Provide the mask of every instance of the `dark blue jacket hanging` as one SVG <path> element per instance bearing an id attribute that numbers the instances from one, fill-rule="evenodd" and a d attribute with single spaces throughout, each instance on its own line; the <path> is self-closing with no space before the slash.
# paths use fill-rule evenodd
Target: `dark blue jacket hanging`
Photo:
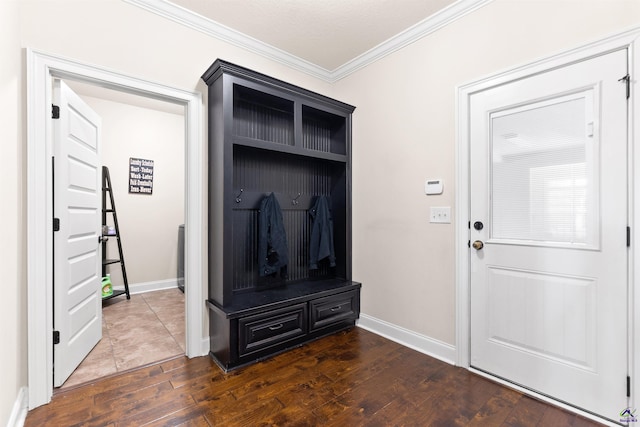
<path id="1" fill-rule="evenodd" d="M 258 225 L 259 229 L 258 255 L 260 276 L 262 277 L 274 274 L 280 272 L 281 277 L 287 278 L 288 252 L 288 248 L 282 213 L 274 192 L 262 199 L 259 209 Z"/>
<path id="2" fill-rule="evenodd" d="M 333 223 L 329 203 L 329 199 L 325 196 L 320 196 L 316 198 L 314 205 L 309 212 L 313 221 L 312 226 L 310 244 L 310 263 L 309 267 L 311 270 L 318 269 L 318 262 L 328 257 L 330 267 L 336 267 L 333 237 Z"/>

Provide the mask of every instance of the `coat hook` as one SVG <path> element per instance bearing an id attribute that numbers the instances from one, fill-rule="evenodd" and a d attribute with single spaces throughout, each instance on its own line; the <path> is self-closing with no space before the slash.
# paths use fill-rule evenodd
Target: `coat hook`
<path id="1" fill-rule="evenodd" d="M 292 205 L 298 205 L 298 199 L 300 198 L 301 194 L 302 193 L 298 193 L 298 195 L 293 199 L 292 200 Z"/>
<path id="2" fill-rule="evenodd" d="M 237 196 L 235 200 L 236 202 L 237 203 L 241 203 L 242 199 L 241 198 L 242 192 L 243 194 L 243 190 L 241 187 L 240 192 Z"/>

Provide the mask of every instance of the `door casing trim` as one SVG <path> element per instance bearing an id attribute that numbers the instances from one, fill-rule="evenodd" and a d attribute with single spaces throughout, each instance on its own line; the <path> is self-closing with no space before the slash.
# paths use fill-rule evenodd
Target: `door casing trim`
<path id="1" fill-rule="evenodd" d="M 628 126 L 629 208 L 628 217 L 632 232 L 632 243 L 629 255 L 628 278 L 629 282 L 628 319 L 629 325 L 640 324 L 640 315 L 635 308 L 640 308 L 640 292 L 635 292 L 633 285 L 634 271 L 640 271 L 640 251 L 635 250 L 633 242 L 640 242 L 640 209 L 633 209 L 634 200 L 640 200 L 640 174 L 633 168 L 633 164 L 640 164 L 640 151 L 632 148 L 640 146 L 640 134 L 632 132 L 640 127 L 640 118 L 634 111 L 640 112 L 640 100 L 634 94 L 638 78 L 636 72 L 640 71 L 640 26 L 628 30 L 574 49 L 509 70 L 500 72 L 460 86 L 456 90 L 456 151 L 455 156 L 457 189 L 455 210 L 456 298 L 456 365 L 470 369 L 470 251 L 468 244 L 470 237 L 469 223 L 470 219 L 470 129 L 469 125 L 470 113 L 470 98 L 475 93 L 540 73 L 605 54 L 616 50 L 627 49 L 629 61 L 629 73 L 631 77 L 631 95 L 628 105 Z M 639 402 L 634 393 L 640 385 L 640 371 L 633 368 L 640 365 L 640 352 L 635 350 L 634 343 L 640 343 L 640 328 L 630 327 L 627 346 L 631 384 L 631 397 L 629 405 L 634 408 L 634 402 Z M 602 419 L 586 412 L 578 411 L 572 407 L 566 407 L 585 416 L 602 422 Z M 521 391 L 549 400 L 550 399 L 521 388 Z"/>
<path id="2" fill-rule="evenodd" d="M 53 151 L 52 130 L 50 116 L 52 100 L 51 78 L 58 78 L 76 80 L 116 90 L 185 106 L 185 143 L 186 147 L 185 164 L 185 281 L 191 284 L 185 289 L 186 333 L 186 355 L 193 358 L 207 353 L 202 341 L 204 310 L 203 285 L 207 279 L 203 270 L 203 238 L 204 234 L 203 191 L 205 172 L 203 165 L 202 95 L 142 79 L 97 66 L 26 48 L 27 70 L 27 263 L 28 375 L 29 409 L 48 403 L 51 399 L 53 391 L 53 299 L 52 278 L 53 256 L 52 219 L 51 160 Z"/>

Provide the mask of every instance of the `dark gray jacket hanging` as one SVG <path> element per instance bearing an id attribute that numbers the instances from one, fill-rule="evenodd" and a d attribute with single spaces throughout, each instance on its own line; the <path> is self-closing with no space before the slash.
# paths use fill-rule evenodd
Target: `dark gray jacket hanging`
<path id="1" fill-rule="evenodd" d="M 258 255 L 260 276 L 262 277 L 274 274 L 279 272 L 283 278 L 287 278 L 288 250 L 286 232 L 284 226 L 282 213 L 274 192 L 262 199 L 259 209 L 258 225 L 259 229 Z"/>
<path id="2" fill-rule="evenodd" d="M 311 270 L 318 269 L 318 262 L 329 257 L 329 265 L 334 268 L 336 265 L 333 237 L 333 223 L 330 208 L 329 199 L 325 196 L 317 197 L 313 206 L 309 212 L 313 221 L 312 226 L 310 244 L 310 263 L 309 267 Z"/>

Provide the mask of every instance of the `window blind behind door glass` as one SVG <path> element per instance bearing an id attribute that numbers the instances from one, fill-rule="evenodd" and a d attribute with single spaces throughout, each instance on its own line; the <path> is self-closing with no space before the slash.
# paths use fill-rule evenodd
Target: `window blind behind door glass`
<path id="1" fill-rule="evenodd" d="M 578 94 L 531 104 L 492 114 L 490 118 L 491 124 L 491 238 L 501 239 L 591 245 L 597 241 L 597 228 L 594 224 L 597 214 L 597 174 L 595 138 L 593 132 L 593 106 L 591 90 Z"/>

